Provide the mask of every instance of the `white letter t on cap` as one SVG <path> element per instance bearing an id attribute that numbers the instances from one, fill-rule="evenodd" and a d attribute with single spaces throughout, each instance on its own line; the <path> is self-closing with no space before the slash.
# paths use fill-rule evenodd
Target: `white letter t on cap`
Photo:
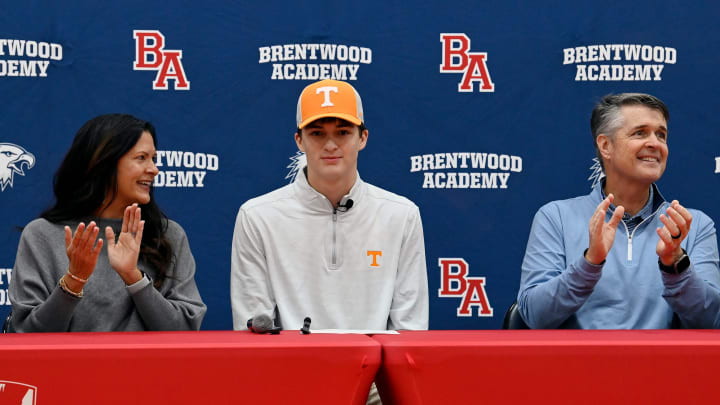
<path id="1" fill-rule="evenodd" d="M 324 102 L 320 107 L 334 106 L 330 99 L 330 91 L 332 91 L 336 93 L 338 92 L 338 88 L 334 86 L 324 86 L 326 87 L 321 87 L 316 89 L 316 94 L 320 94 L 322 91 L 325 95 Z"/>

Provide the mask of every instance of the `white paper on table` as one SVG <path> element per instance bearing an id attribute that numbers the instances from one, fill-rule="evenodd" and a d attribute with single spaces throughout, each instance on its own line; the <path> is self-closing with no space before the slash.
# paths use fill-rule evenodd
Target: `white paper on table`
<path id="1" fill-rule="evenodd" d="M 316 330 L 311 328 L 310 333 L 327 334 L 399 334 L 399 332 L 395 330 L 370 330 L 348 329 L 320 329 Z"/>

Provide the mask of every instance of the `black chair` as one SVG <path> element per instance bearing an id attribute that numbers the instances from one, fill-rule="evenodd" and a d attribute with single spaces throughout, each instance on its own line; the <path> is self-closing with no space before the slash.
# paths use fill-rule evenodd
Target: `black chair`
<path id="1" fill-rule="evenodd" d="M 517 303 L 515 300 L 505 313 L 502 329 L 530 329 L 524 321 L 520 315 L 519 311 L 517 307 Z"/>
<path id="2" fill-rule="evenodd" d="M 11 325 L 12 317 L 12 309 L 8 314 L 4 322 L 2 329 L 2 333 L 10 333 L 14 332 Z"/>
<path id="3" fill-rule="evenodd" d="M 683 327 L 679 317 L 677 314 L 678 313 L 673 313 L 673 317 L 671 323 L 670 329 L 684 329 L 684 327 Z"/>

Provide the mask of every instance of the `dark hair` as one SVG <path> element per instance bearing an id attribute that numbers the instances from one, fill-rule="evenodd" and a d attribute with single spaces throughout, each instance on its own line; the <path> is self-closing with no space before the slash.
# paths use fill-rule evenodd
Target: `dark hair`
<path id="1" fill-rule="evenodd" d="M 157 146 L 156 132 L 152 124 L 127 114 L 109 114 L 96 117 L 88 121 L 80 128 L 54 177 L 53 186 L 56 199 L 55 205 L 41 213 L 40 217 L 54 223 L 94 216 L 98 212 L 108 207 L 117 195 L 117 172 L 119 159 L 133 148 L 145 130 L 151 135 L 155 146 Z M 156 269 L 154 287 L 159 288 L 167 277 L 168 266 L 172 257 L 172 248 L 165 235 L 168 225 L 168 219 L 154 201 L 152 186 L 148 204 L 140 205 L 142 218 L 145 222 L 139 257 Z"/>
<path id="2" fill-rule="evenodd" d="M 325 118 L 320 118 L 307 124 L 306 127 L 316 122 L 324 123 L 333 122 L 337 123 L 341 122 L 346 123 L 350 125 L 354 125 L 354 124 L 346 120 L 340 118 L 334 117 L 323 117 Z M 361 125 L 357 125 L 359 131 L 359 135 L 362 136 L 362 133 L 367 129 L 364 123 L 359 124 Z M 300 136 L 302 135 L 302 129 L 298 128 L 296 133 Z"/>
<path id="3" fill-rule="evenodd" d="M 592 112 L 590 122 L 591 130 L 596 154 L 601 165 L 604 170 L 604 166 L 601 155 L 597 146 L 597 138 L 599 134 L 604 134 L 612 138 L 617 130 L 622 126 L 622 116 L 620 112 L 621 107 L 631 105 L 641 105 L 661 112 L 668 123 L 669 119 L 669 112 L 667 106 L 659 99 L 649 94 L 637 93 L 622 93 L 618 94 L 610 94 L 605 96 L 597 103 Z"/>

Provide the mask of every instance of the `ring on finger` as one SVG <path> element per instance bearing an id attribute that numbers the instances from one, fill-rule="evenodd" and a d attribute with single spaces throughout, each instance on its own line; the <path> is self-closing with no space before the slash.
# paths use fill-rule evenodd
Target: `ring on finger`
<path id="1" fill-rule="evenodd" d="M 671 235 L 671 238 L 677 240 L 675 239 L 679 239 L 682 235 L 682 231 L 681 233 L 680 229 L 677 235 Z"/>

